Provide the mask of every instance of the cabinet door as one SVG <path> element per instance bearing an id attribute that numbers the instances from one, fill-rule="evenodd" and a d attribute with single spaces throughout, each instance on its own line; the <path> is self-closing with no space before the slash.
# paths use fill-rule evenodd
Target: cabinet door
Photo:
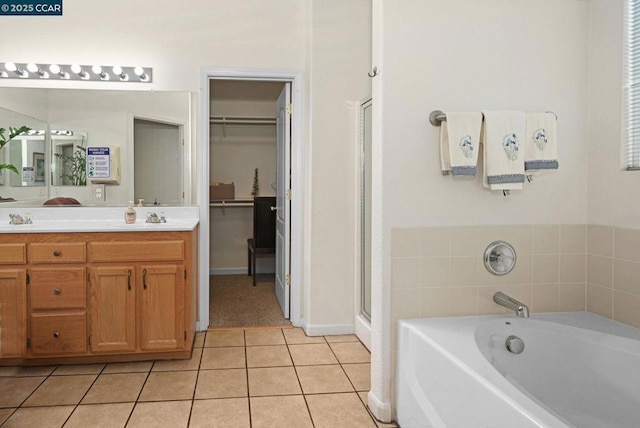
<path id="1" fill-rule="evenodd" d="M 141 346 L 143 350 L 173 350 L 182 348 L 184 344 L 184 319 L 185 315 L 184 300 L 184 265 L 167 264 L 163 265 L 140 265 L 141 284 L 138 288 L 141 319 L 140 320 Z"/>
<path id="2" fill-rule="evenodd" d="M 20 357 L 24 355 L 26 348 L 26 269 L 0 269 L 0 357 Z"/>
<path id="3" fill-rule="evenodd" d="M 136 347 L 136 307 L 135 266 L 94 267 L 90 269 L 90 281 L 91 345 L 91 351 L 95 353 L 103 353 L 123 351 L 134 351 Z"/>

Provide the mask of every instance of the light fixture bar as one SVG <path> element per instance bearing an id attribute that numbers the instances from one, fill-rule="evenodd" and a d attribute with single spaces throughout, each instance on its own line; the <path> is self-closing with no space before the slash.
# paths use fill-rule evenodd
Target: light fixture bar
<path id="1" fill-rule="evenodd" d="M 153 73 L 151 67 L 139 67 L 111 66 L 68 64 L 21 63 L 5 62 L 0 62 L 0 80 L 5 79 L 23 79 L 56 80 L 94 81 L 111 82 L 119 82 L 152 83 Z"/>

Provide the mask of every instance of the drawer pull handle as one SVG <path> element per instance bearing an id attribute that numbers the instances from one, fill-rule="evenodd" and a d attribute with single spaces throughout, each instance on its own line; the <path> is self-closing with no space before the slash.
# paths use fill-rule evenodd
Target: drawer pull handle
<path id="1" fill-rule="evenodd" d="M 143 269 L 143 289 L 147 289 L 146 277 L 147 271 L 146 269 Z"/>
<path id="2" fill-rule="evenodd" d="M 61 294 L 61 290 L 59 289 L 54 289 L 53 292 L 54 295 L 59 295 Z"/>
<path id="3" fill-rule="evenodd" d="M 54 250 L 53 253 L 54 256 L 57 257 L 61 255 L 61 251 L 57 250 Z"/>
<path id="4" fill-rule="evenodd" d="M 57 339 L 58 337 L 59 339 L 60 333 L 56 331 L 53 333 L 53 337 Z"/>
<path id="5" fill-rule="evenodd" d="M 128 290 L 131 290 L 131 278 L 132 272 L 130 268 L 128 271 L 128 279 L 127 277 L 128 283 Z"/>

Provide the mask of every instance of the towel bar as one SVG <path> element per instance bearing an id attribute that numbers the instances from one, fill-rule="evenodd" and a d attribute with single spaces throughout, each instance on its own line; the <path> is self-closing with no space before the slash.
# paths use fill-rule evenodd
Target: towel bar
<path id="1" fill-rule="evenodd" d="M 442 121 L 446 121 L 446 115 L 443 111 L 439 110 L 435 110 L 430 113 L 429 118 L 430 123 L 434 126 L 440 126 Z M 554 115 L 557 121 L 557 114 L 552 111 L 548 111 L 545 113 L 550 113 Z"/>

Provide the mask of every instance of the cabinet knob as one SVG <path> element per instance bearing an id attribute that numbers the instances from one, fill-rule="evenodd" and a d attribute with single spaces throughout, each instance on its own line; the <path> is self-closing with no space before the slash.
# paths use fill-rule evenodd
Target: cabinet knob
<path id="1" fill-rule="evenodd" d="M 56 331 L 53 333 L 53 337 L 57 339 L 60 335 L 60 333 Z"/>
<path id="2" fill-rule="evenodd" d="M 61 252 L 58 250 L 54 250 L 53 253 L 54 256 L 57 257 L 61 255 Z"/>
<path id="3" fill-rule="evenodd" d="M 54 289 L 53 292 L 54 295 L 59 295 L 61 294 L 61 290 L 59 289 Z"/>

